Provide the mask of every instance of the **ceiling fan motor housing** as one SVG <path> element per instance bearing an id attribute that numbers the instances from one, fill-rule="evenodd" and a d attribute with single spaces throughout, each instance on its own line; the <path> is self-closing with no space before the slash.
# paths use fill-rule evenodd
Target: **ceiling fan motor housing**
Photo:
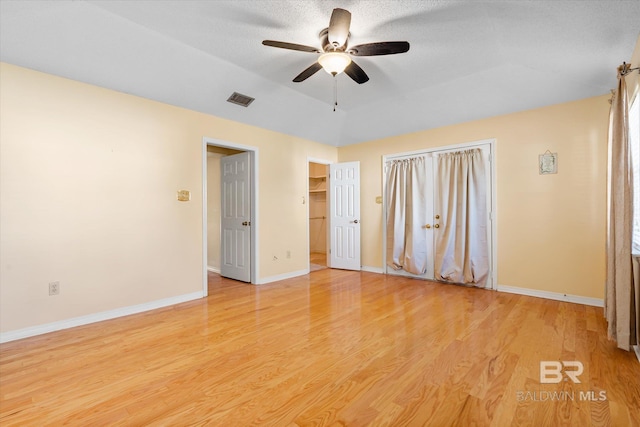
<path id="1" fill-rule="evenodd" d="M 329 28 L 325 28 L 319 33 L 320 43 L 324 52 L 339 51 L 343 52 L 346 50 L 348 42 L 350 35 L 350 31 L 345 42 L 342 46 L 336 46 L 330 42 L 328 36 L 328 32 Z"/>

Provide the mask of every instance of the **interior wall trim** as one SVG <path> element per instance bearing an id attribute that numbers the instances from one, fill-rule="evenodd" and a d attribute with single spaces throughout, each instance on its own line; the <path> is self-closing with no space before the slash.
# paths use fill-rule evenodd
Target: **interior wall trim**
<path id="1" fill-rule="evenodd" d="M 554 292 L 537 290 L 533 289 L 509 286 L 502 285 L 498 285 L 496 291 L 510 293 L 541 298 L 561 301 L 599 307 L 604 307 L 604 300 L 602 299 L 581 296 Z"/>
<path id="2" fill-rule="evenodd" d="M 201 298 L 204 296 L 202 292 L 195 292 L 145 303 L 106 311 L 73 318 L 46 324 L 30 327 L 18 330 L 0 333 L 0 343 L 8 342 L 66 329 L 121 317 L 166 307 Z"/>

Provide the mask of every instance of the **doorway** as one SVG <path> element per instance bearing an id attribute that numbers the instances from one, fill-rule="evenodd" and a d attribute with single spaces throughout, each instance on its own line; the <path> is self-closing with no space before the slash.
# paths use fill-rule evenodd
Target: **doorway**
<path id="1" fill-rule="evenodd" d="M 308 214 L 309 272 L 325 268 L 333 268 L 351 270 L 361 270 L 360 229 L 360 162 L 331 163 L 308 158 Z"/>
<path id="2" fill-rule="evenodd" d="M 257 279 L 258 267 L 256 262 L 258 241 L 257 236 L 258 221 L 257 208 L 258 183 L 257 179 L 258 165 L 258 148 L 204 137 L 203 142 L 203 277 L 203 296 L 208 296 L 208 272 L 219 274 L 222 273 L 222 260 L 224 256 L 223 240 L 221 236 L 222 220 L 222 193 L 221 164 L 224 157 L 245 153 L 249 154 L 249 168 L 250 172 L 249 187 L 250 218 L 249 237 L 248 241 L 250 246 L 248 262 L 249 282 L 255 284 Z"/>
<path id="3" fill-rule="evenodd" d="M 251 282 L 251 212 L 252 208 L 251 197 L 251 152 L 242 152 L 236 154 L 228 155 L 221 158 L 220 178 L 221 182 L 221 219 L 220 236 L 221 240 L 220 247 L 221 252 L 220 267 L 220 274 L 224 277 L 245 282 Z"/>
<path id="4" fill-rule="evenodd" d="M 221 165 L 221 161 L 223 157 L 244 152 L 244 151 L 227 148 L 221 146 L 207 145 L 206 159 L 207 183 L 207 263 L 206 263 L 208 271 L 220 274 L 221 270 Z"/>
<path id="5" fill-rule="evenodd" d="M 495 285 L 495 228 L 493 224 L 495 202 L 494 139 L 471 143 L 391 155 L 383 157 L 384 181 L 383 216 L 385 220 L 383 246 L 383 259 L 386 273 L 430 280 L 458 283 L 493 289 Z"/>
<path id="6" fill-rule="evenodd" d="M 327 226 L 328 221 L 327 214 L 327 187 L 328 165 L 324 163 L 319 163 L 312 161 L 308 161 L 308 183 L 309 193 L 308 202 L 309 222 L 308 226 L 309 232 L 309 269 L 311 272 L 327 268 L 328 231 Z"/>

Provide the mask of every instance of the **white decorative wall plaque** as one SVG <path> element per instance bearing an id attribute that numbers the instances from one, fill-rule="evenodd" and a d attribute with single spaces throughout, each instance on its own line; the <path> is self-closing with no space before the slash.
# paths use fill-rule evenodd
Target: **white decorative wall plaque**
<path id="1" fill-rule="evenodd" d="M 548 150 L 543 154 L 539 155 L 539 174 L 543 175 L 546 174 L 557 174 L 558 157 L 557 153 L 552 153 Z"/>

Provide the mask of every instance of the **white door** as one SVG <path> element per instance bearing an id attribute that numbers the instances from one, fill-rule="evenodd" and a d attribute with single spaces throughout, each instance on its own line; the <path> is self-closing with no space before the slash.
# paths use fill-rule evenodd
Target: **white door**
<path id="1" fill-rule="evenodd" d="M 360 241 L 360 183 L 359 162 L 346 162 L 346 163 L 329 164 L 329 183 L 328 187 L 329 211 L 329 229 L 330 251 L 328 262 L 328 267 L 350 270 L 361 270 Z"/>
<path id="2" fill-rule="evenodd" d="M 250 153 L 246 152 L 228 156 L 221 158 L 221 269 L 221 276 L 250 283 L 251 260 L 250 255 L 250 237 L 251 217 L 250 194 L 251 190 L 250 183 Z"/>

